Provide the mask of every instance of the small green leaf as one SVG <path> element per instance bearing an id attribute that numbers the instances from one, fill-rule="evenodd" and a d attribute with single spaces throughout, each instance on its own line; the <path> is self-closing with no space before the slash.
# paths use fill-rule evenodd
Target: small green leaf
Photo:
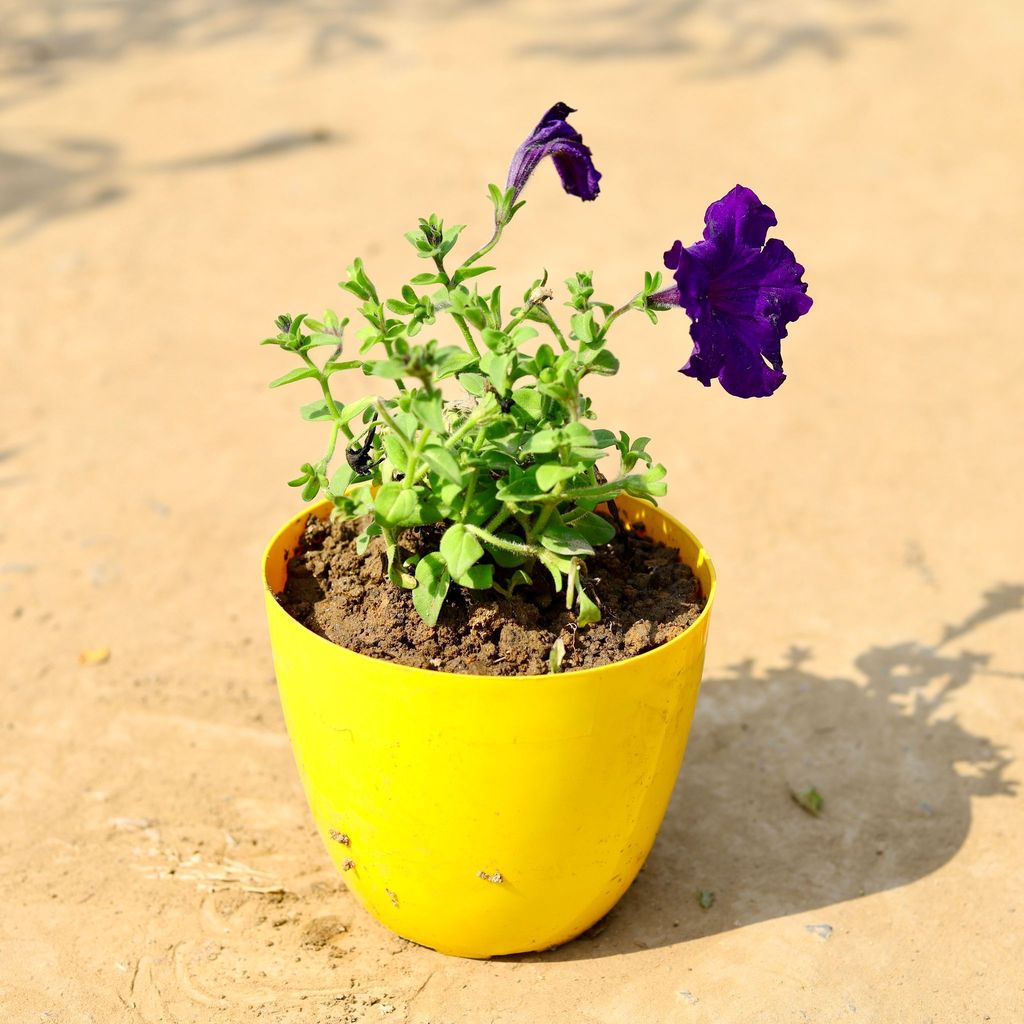
<path id="1" fill-rule="evenodd" d="M 337 347 L 341 342 L 341 337 L 336 334 L 321 332 L 315 332 L 307 338 L 304 344 L 305 348 L 321 347 L 330 346 Z"/>
<path id="2" fill-rule="evenodd" d="M 577 625 L 582 628 L 601 621 L 601 613 L 599 608 L 595 602 L 591 599 L 584 589 L 579 590 Z"/>
<path id="3" fill-rule="evenodd" d="M 552 645 L 548 661 L 550 674 L 555 674 L 560 673 L 566 652 L 564 642 L 559 636 Z"/>
<path id="4" fill-rule="evenodd" d="M 418 585 L 412 592 L 413 603 L 418 613 L 428 625 L 435 626 L 450 584 L 451 577 L 442 555 L 438 552 L 432 552 L 421 558 L 416 567 L 415 576 Z"/>
<path id="5" fill-rule="evenodd" d="M 461 585 L 467 586 L 463 579 L 469 570 L 485 553 L 481 544 L 462 524 L 457 523 L 449 527 L 440 541 L 440 552 L 444 558 L 453 579 Z"/>
<path id="6" fill-rule="evenodd" d="M 452 483 L 461 487 L 464 483 L 464 476 L 455 458 L 447 449 L 437 446 L 429 446 L 424 449 L 421 454 L 425 462 L 438 474 Z"/>
<path id="7" fill-rule="evenodd" d="M 329 493 L 333 496 L 340 496 L 344 494 L 356 476 L 355 471 L 346 463 L 339 468 L 331 477 L 329 482 L 328 489 Z"/>
<path id="8" fill-rule="evenodd" d="M 459 374 L 457 379 L 464 389 L 470 394 L 476 397 L 481 397 L 485 394 L 487 381 L 483 375 L 477 373 L 468 372 Z"/>
<path id="9" fill-rule="evenodd" d="M 269 384 L 269 388 L 276 388 L 293 382 L 318 376 L 318 371 L 310 367 L 301 367 L 285 374 L 277 378 Z"/>
<path id="10" fill-rule="evenodd" d="M 490 589 L 493 585 L 493 564 L 476 564 L 455 580 L 457 584 L 468 589 Z"/>
<path id="11" fill-rule="evenodd" d="M 594 549 L 586 539 L 572 528 L 550 523 L 544 530 L 539 539 L 542 546 L 555 554 L 569 557 L 590 555 L 594 554 Z"/>
<path id="12" fill-rule="evenodd" d="M 412 397 L 410 410 L 421 425 L 442 434 L 446 429 L 442 415 L 442 399 L 440 394 L 428 395 L 421 392 Z"/>
<path id="13" fill-rule="evenodd" d="M 710 890 L 698 890 L 695 895 L 699 906 L 704 910 L 708 910 L 714 905 L 716 898 L 715 892 Z"/>
<path id="14" fill-rule="evenodd" d="M 511 396 L 514 403 L 524 411 L 532 420 L 541 420 L 543 412 L 543 397 L 535 390 L 531 388 L 521 388 L 512 392 Z"/>
<path id="15" fill-rule="evenodd" d="M 537 484 L 542 491 L 549 492 L 557 483 L 568 480 L 577 475 L 580 471 L 578 467 L 563 466 L 555 462 L 541 464 L 537 469 L 536 476 Z"/>
<path id="16" fill-rule="evenodd" d="M 400 473 L 406 473 L 408 461 L 408 455 L 405 446 L 396 434 L 389 432 L 382 438 L 384 450 L 389 462 Z"/>
<path id="17" fill-rule="evenodd" d="M 326 400 L 320 399 L 304 405 L 300 407 L 300 414 L 303 419 L 309 421 L 323 421 L 332 419 Z"/>
<path id="18" fill-rule="evenodd" d="M 377 519 L 389 526 L 404 526 L 415 525 L 420 517 L 420 504 L 414 491 L 392 482 L 382 485 L 378 491 L 374 503 L 374 507 Z"/>
<path id="19" fill-rule="evenodd" d="M 802 792 L 798 792 L 794 789 L 790 790 L 791 797 L 803 810 L 814 817 L 818 817 L 822 812 L 824 805 L 824 799 L 814 786 L 812 786 Z"/>
<path id="20" fill-rule="evenodd" d="M 613 524 L 603 517 L 591 512 L 586 512 L 577 518 L 573 519 L 572 528 L 580 533 L 595 547 L 601 546 L 609 543 L 613 540 L 617 532 Z"/>
<path id="21" fill-rule="evenodd" d="M 345 405 L 340 411 L 341 422 L 346 424 L 363 413 L 374 401 L 374 396 L 368 396 Z"/>
<path id="22" fill-rule="evenodd" d="M 344 361 L 330 361 L 325 364 L 323 368 L 323 373 L 326 377 L 337 372 L 361 367 L 364 363 L 360 360 L 348 360 Z"/>
<path id="23" fill-rule="evenodd" d="M 452 275 L 452 284 L 458 284 L 464 281 L 491 271 L 495 269 L 493 266 L 472 266 L 460 268 Z"/>
<path id="24" fill-rule="evenodd" d="M 444 278 L 435 273 L 422 273 L 415 276 L 411 279 L 411 285 L 444 284 Z"/>
<path id="25" fill-rule="evenodd" d="M 320 490 L 320 481 L 318 475 L 313 475 L 307 481 L 302 491 L 302 499 L 307 502 L 311 501 L 316 497 Z"/>
<path id="26" fill-rule="evenodd" d="M 383 360 L 363 363 L 363 372 L 367 375 L 372 375 L 381 377 L 387 379 L 400 379 L 406 374 L 406 367 L 401 363 L 395 360 Z"/>

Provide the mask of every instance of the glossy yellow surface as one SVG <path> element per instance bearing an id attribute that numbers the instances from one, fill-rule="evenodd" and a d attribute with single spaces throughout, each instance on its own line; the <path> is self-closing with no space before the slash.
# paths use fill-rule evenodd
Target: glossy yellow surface
<path id="1" fill-rule="evenodd" d="M 650 535 L 679 549 L 709 595 L 706 609 L 687 631 L 656 650 L 610 666 L 551 676 L 479 677 L 415 669 L 372 659 L 327 642 L 291 618 L 275 601 L 310 510 L 297 514 L 272 540 L 264 556 L 266 600 L 276 672 L 286 721 L 308 800 L 327 849 L 356 897 L 374 917 L 403 937 L 448 954 L 477 958 L 549 948 L 572 939 L 606 914 L 629 887 L 647 857 L 664 814 L 682 759 L 700 684 L 715 580 L 713 566 L 696 538 L 663 511 L 623 497 L 619 508 L 633 522 L 643 522 Z M 311 511 L 324 517 L 331 507 L 325 502 Z"/>

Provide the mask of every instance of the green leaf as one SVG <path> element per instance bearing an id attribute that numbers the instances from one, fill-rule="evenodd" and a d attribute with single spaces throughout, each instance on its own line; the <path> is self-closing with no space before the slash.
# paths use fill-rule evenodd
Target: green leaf
<path id="1" fill-rule="evenodd" d="M 453 578 L 462 585 L 466 586 L 462 579 L 468 571 L 485 553 L 481 544 L 462 524 L 456 523 L 447 529 L 440 542 L 440 552 L 444 559 Z"/>
<path id="2" fill-rule="evenodd" d="M 341 344 L 342 339 L 339 335 L 330 333 L 320 332 L 316 332 L 307 337 L 303 347 L 308 348 L 330 346 L 336 347 Z"/>
<path id="3" fill-rule="evenodd" d="M 438 355 L 435 377 L 439 380 L 460 373 L 477 362 L 476 357 L 452 345 L 450 349 L 443 350 Z"/>
<path id="4" fill-rule="evenodd" d="M 582 360 L 587 366 L 588 372 L 609 376 L 617 374 L 620 366 L 619 360 L 610 352 L 606 350 L 602 350 L 593 354 L 591 358 Z"/>
<path id="5" fill-rule="evenodd" d="M 581 628 L 601 621 L 601 614 L 600 610 L 596 604 L 587 594 L 582 588 L 579 592 L 577 624 Z"/>
<path id="6" fill-rule="evenodd" d="M 452 284 L 458 284 L 469 279 L 491 271 L 495 269 L 493 266 L 472 266 L 468 267 L 463 267 L 456 270 L 452 277 Z"/>
<path id="7" fill-rule="evenodd" d="M 704 910 L 708 910 L 714 905 L 716 898 L 715 892 L 710 890 L 698 890 L 695 895 L 699 906 Z"/>
<path id="8" fill-rule="evenodd" d="M 370 541 L 374 537 L 382 535 L 382 530 L 379 524 L 371 521 L 357 538 L 355 543 L 357 554 L 364 555 Z"/>
<path id="9" fill-rule="evenodd" d="M 531 418 L 539 421 L 543 414 L 543 397 L 535 390 L 531 388 L 521 388 L 512 392 L 511 396 L 514 403 L 520 408 Z"/>
<path id="10" fill-rule="evenodd" d="M 418 585 L 412 592 L 413 603 L 418 613 L 428 625 L 435 626 L 450 584 L 451 577 L 442 555 L 438 552 L 433 552 L 421 558 L 416 567 L 415 576 Z"/>
<path id="11" fill-rule="evenodd" d="M 446 429 L 442 415 L 442 399 L 440 394 L 428 395 L 421 392 L 412 397 L 410 410 L 421 425 L 442 434 Z"/>
<path id="12" fill-rule="evenodd" d="M 584 537 L 572 528 L 550 523 L 539 537 L 542 546 L 555 554 L 570 557 L 576 557 L 594 554 L 594 549 Z"/>
<path id="13" fill-rule="evenodd" d="M 347 423 L 360 415 L 371 405 L 374 400 L 374 396 L 367 396 L 347 404 L 340 410 L 341 423 Z"/>
<path id="14" fill-rule="evenodd" d="M 412 285 L 443 284 L 445 279 L 436 273 L 422 273 L 415 276 L 410 280 Z"/>
<path id="15" fill-rule="evenodd" d="M 277 378 L 269 384 L 269 388 L 276 388 L 293 382 L 318 376 L 318 371 L 310 367 L 302 367 L 291 371 Z"/>
<path id="16" fill-rule="evenodd" d="M 458 585 L 470 589 L 490 589 L 493 585 L 493 564 L 476 564 L 455 580 Z"/>
<path id="17" fill-rule="evenodd" d="M 372 361 L 363 364 L 363 370 L 364 374 L 378 376 L 387 379 L 400 379 L 406 374 L 406 367 L 401 363 L 395 360 Z"/>
<path id="18" fill-rule="evenodd" d="M 817 817 L 821 814 L 824 806 L 824 799 L 815 787 L 811 786 L 806 790 L 799 792 L 791 788 L 791 797 L 802 809 L 812 816 Z"/>
<path id="19" fill-rule="evenodd" d="M 346 463 L 339 468 L 331 477 L 329 482 L 328 489 L 329 493 L 334 496 L 340 496 L 344 494 L 356 476 L 355 471 Z"/>
<path id="20" fill-rule="evenodd" d="M 511 357 L 507 355 L 499 355 L 489 351 L 483 353 L 480 358 L 480 368 L 487 376 L 493 386 L 499 393 L 504 394 L 508 385 L 508 373 L 511 363 Z"/>
<path id="21" fill-rule="evenodd" d="M 482 397 L 486 391 L 486 378 L 482 375 L 477 373 L 468 372 L 459 374 L 457 379 L 464 389 L 470 394 L 476 397 Z"/>
<path id="22" fill-rule="evenodd" d="M 592 512 L 587 512 L 572 521 L 572 528 L 581 534 L 595 547 L 610 543 L 616 534 L 616 529 L 608 520 Z"/>
<path id="23" fill-rule="evenodd" d="M 388 432 L 384 437 L 382 442 L 386 456 L 393 467 L 400 473 L 406 473 L 408 461 L 408 455 L 405 446 L 396 434 Z"/>
<path id="24" fill-rule="evenodd" d="M 464 476 L 454 456 L 445 448 L 438 446 L 428 446 L 421 453 L 423 459 L 435 472 L 452 483 L 461 487 L 464 483 Z"/>
<path id="25" fill-rule="evenodd" d="M 307 502 L 311 501 L 316 497 L 320 490 L 320 482 L 318 476 L 314 475 L 309 478 L 302 491 L 302 499 Z"/>
<path id="26" fill-rule="evenodd" d="M 511 350 L 513 346 L 510 337 L 502 331 L 489 328 L 483 330 L 481 336 L 486 347 L 493 353 L 506 353 Z"/>
<path id="27" fill-rule="evenodd" d="M 364 363 L 360 360 L 349 360 L 345 361 L 330 361 L 325 364 L 323 368 L 323 373 L 326 377 L 337 372 L 361 367 Z"/>
<path id="28" fill-rule="evenodd" d="M 559 482 L 568 480 L 577 475 L 580 471 L 578 467 L 566 466 L 554 462 L 541 465 L 537 468 L 536 479 L 538 487 L 545 492 L 549 492 Z"/>
<path id="29" fill-rule="evenodd" d="M 560 673 L 566 652 L 564 642 L 559 636 L 552 645 L 548 660 L 549 670 L 551 674 L 555 674 Z"/>
<path id="30" fill-rule="evenodd" d="M 320 399 L 313 402 L 305 404 L 300 407 L 300 414 L 303 419 L 309 421 L 320 421 L 331 420 L 331 415 L 327 403 L 325 399 Z"/>
<path id="31" fill-rule="evenodd" d="M 440 514 L 435 504 L 421 500 L 415 491 L 409 488 L 404 488 L 398 483 L 391 482 L 381 486 L 374 501 L 374 509 L 378 520 L 386 525 L 396 527 L 416 526 L 438 521 Z"/>

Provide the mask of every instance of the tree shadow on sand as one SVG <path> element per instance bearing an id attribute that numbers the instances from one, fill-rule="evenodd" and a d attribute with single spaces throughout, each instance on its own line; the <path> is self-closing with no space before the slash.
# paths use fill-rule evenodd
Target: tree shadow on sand
<path id="1" fill-rule="evenodd" d="M 850 676 L 825 677 L 809 670 L 810 651 L 791 647 L 779 665 L 759 669 L 751 658 L 731 668 L 731 675 L 705 679 L 682 776 L 646 868 L 615 910 L 582 939 L 539 957 L 557 960 L 586 959 L 676 943 L 783 916 L 820 910 L 853 898 L 905 885 L 938 869 L 952 858 L 968 836 L 972 798 L 1014 794 L 1016 783 L 1005 776 L 1011 760 L 985 737 L 974 734 L 945 710 L 952 695 L 982 674 L 1024 679 L 1024 675 L 991 669 L 991 655 L 953 646 L 984 623 L 1024 608 L 1023 585 L 1001 585 L 985 593 L 981 605 L 957 625 L 947 626 L 938 645 L 909 642 L 869 648 L 856 658 Z M 820 818 L 803 811 L 791 797 L 813 785 L 826 799 Z M 695 894 L 703 890 L 717 895 L 712 908 L 702 911 Z"/>
<path id="2" fill-rule="evenodd" d="M 661 57 L 681 57 L 695 77 L 722 77 L 757 73 L 804 53 L 832 62 L 847 57 L 860 40 L 869 37 L 894 37 L 904 34 L 904 25 L 887 14 L 887 0 L 655 0 L 609 0 L 588 6 L 585 17 L 569 6 L 561 8 L 564 19 L 562 29 L 522 48 L 525 55 L 550 55 L 583 62 L 642 60 Z"/>

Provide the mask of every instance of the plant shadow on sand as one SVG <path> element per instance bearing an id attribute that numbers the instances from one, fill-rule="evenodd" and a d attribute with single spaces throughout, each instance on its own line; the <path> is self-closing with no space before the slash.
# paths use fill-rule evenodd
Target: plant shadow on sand
<path id="1" fill-rule="evenodd" d="M 575 960 L 626 953 L 676 943 L 783 916 L 819 911 L 847 900 L 911 883 L 948 863 L 964 842 L 971 822 L 971 798 L 1014 794 L 1016 783 L 1005 776 L 1011 761 L 1000 749 L 943 712 L 953 694 L 980 675 L 1024 676 L 990 669 L 991 656 L 961 647 L 959 642 L 985 622 L 1024 608 L 1024 585 L 1001 585 L 985 593 L 981 605 L 956 626 L 947 626 L 938 645 L 909 642 L 869 648 L 856 658 L 850 676 L 825 677 L 809 671 L 810 650 L 791 648 L 778 665 L 759 669 L 752 659 L 731 667 L 731 675 L 705 679 L 681 778 L 646 867 L 617 907 L 584 937 L 556 950 L 514 959 Z M 791 797 L 812 785 L 822 793 L 826 804 L 819 818 L 804 812 Z M 696 896 L 702 889 L 716 893 L 714 906 L 702 911 Z"/>

